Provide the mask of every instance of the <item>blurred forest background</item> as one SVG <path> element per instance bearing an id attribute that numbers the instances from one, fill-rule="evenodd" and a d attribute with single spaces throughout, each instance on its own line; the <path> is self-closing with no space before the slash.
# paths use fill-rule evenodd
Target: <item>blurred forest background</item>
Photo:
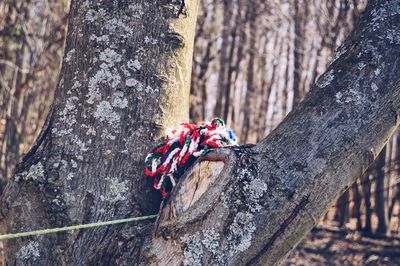
<path id="1" fill-rule="evenodd" d="M 250 0 L 246 1 L 232 0 L 200 0 L 195 46 L 191 93 L 191 121 L 198 122 L 217 116 L 223 118 L 239 137 L 240 143 L 255 143 L 263 138 L 276 127 L 279 123 L 304 97 L 311 85 L 331 61 L 335 50 L 352 30 L 367 0 Z M 21 157 L 28 151 L 43 124 L 53 99 L 62 57 L 68 17 L 69 0 L 1 0 L 0 5 L 0 180 L 4 186 Z M 309 258 L 313 248 L 309 246 L 325 232 L 325 237 L 345 239 L 348 234 L 343 235 L 341 230 L 346 229 L 356 241 L 359 235 L 389 239 L 389 247 L 399 243 L 400 217 L 400 147 L 400 135 L 396 133 L 371 167 L 340 197 L 321 222 L 318 229 L 294 253 L 287 263 L 299 263 L 301 256 Z M 317 241 L 315 245 L 320 247 L 322 242 Z M 366 244 L 377 246 L 379 242 Z M 368 260 L 375 254 L 369 253 Z M 399 250 L 396 258 L 400 260 Z"/>

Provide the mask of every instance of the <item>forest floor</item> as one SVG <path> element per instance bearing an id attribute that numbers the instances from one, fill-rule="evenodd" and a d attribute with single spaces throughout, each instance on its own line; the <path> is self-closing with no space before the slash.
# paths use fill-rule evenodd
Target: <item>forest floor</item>
<path id="1" fill-rule="evenodd" d="M 335 227 L 324 227 L 315 227 L 282 264 L 284 266 L 290 266 L 294 265 L 299 266 L 339 265 L 343 266 L 350 265 L 354 266 L 363 265 L 400 265 L 400 237 L 381 237 L 365 236 L 355 231 L 339 229 Z"/>

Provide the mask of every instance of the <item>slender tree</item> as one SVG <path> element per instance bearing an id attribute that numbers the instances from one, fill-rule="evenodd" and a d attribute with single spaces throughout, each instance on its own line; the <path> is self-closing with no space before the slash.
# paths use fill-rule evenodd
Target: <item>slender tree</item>
<path id="1" fill-rule="evenodd" d="M 388 206 L 386 198 L 387 190 L 389 189 L 385 185 L 385 180 L 388 178 L 385 172 L 385 168 L 386 156 L 388 147 L 385 147 L 378 157 L 376 170 L 377 170 L 376 180 L 375 195 L 375 206 L 378 222 L 377 233 L 382 235 L 386 235 L 389 231 L 389 215 Z"/>

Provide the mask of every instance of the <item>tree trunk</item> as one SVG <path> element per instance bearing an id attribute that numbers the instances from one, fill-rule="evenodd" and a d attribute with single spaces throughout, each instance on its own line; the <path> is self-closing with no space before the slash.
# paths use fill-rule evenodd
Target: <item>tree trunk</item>
<path id="1" fill-rule="evenodd" d="M 354 204 L 353 205 L 352 213 L 353 215 L 352 216 L 356 218 L 356 227 L 358 231 L 361 231 L 362 229 L 362 222 L 361 203 L 361 195 L 359 191 L 359 186 L 358 182 L 355 182 L 352 187 L 353 199 Z"/>
<path id="2" fill-rule="evenodd" d="M 368 234 L 372 233 L 372 224 L 371 220 L 372 216 L 371 197 L 372 196 L 371 189 L 371 183 L 370 179 L 371 177 L 370 173 L 371 169 L 368 169 L 366 173 L 363 176 L 362 186 L 363 194 L 365 202 L 365 222 L 364 231 Z"/>
<path id="3" fill-rule="evenodd" d="M 341 196 L 337 202 L 335 217 L 335 220 L 338 221 L 338 226 L 343 228 L 348 221 L 349 215 L 349 190 L 346 190 Z"/>
<path id="4" fill-rule="evenodd" d="M 383 147 L 399 124 L 400 75 L 399 42 L 393 39 L 393 34 L 400 30 L 400 14 L 398 8 L 399 1 L 370 1 L 358 27 L 339 49 L 338 57 L 318 80 L 304 100 L 269 136 L 254 147 L 220 149 L 203 158 L 204 162 L 197 164 L 177 186 L 161 212 L 149 254 L 155 264 L 160 263 L 175 265 L 183 261 L 188 264 L 271 265 L 278 263 L 315 224 L 335 199 L 350 186 L 357 176 L 361 175 Z"/>
<path id="5" fill-rule="evenodd" d="M 393 171 L 395 176 L 397 175 L 398 176 L 400 172 L 400 168 L 399 164 L 400 160 L 400 149 L 398 149 L 398 145 L 400 144 L 400 135 L 398 131 L 395 136 L 396 138 L 394 142 L 395 146 L 395 151 L 393 160 L 394 162 L 394 167 Z M 389 217 L 392 217 L 395 205 L 400 199 L 400 182 L 399 180 L 395 186 L 394 185 L 395 191 L 395 192 L 390 203 L 389 210 Z M 398 224 L 400 224 L 400 220 L 399 219 Z"/>
<path id="6" fill-rule="evenodd" d="M 378 226 L 376 232 L 382 235 L 386 235 L 388 232 L 389 226 L 388 228 L 389 223 L 387 198 L 386 197 L 387 189 L 385 186 L 385 180 L 387 177 L 385 171 L 385 166 L 387 150 L 387 147 L 385 147 L 380 154 L 378 158 L 377 164 L 377 168 L 375 194 L 375 206 L 376 212 L 378 219 Z"/>
<path id="7" fill-rule="evenodd" d="M 400 45 L 399 41 L 400 19 L 399 0 L 377 1 L 371 0 L 358 28 L 340 49 L 338 58 L 318 80 L 307 96 L 268 137 L 256 145 L 222 149 L 211 152 L 200 160 L 177 185 L 163 206 L 157 223 L 149 222 L 105 227 L 26 239 L 7 241 L 5 249 L 8 264 L 67 265 L 97 264 L 210 265 L 273 265 L 279 263 L 314 225 L 339 195 L 360 175 L 377 155 L 399 124 L 400 104 Z M 14 232 L 141 215 L 156 212 L 159 201 L 141 173 L 145 152 L 162 133 L 162 129 L 187 120 L 190 64 L 196 4 L 186 0 L 187 11 L 177 19 L 180 3 L 142 1 L 133 6 L 123 1 L 85 2 L 74 1 L 72 5 L 66 54 L 53 110 L 36 144 L 20 165 L 2 197 L 2 215 L 8 232 Z"/>
<path id="8" fill-rule="evenodd" d="M 255 6 L 254 1 L 250 1 L 248 5 L 248 11 L 247 9 L 246 19 L 249 23 L 249 39 L 248 62 L 249 68 L 247 72 L 246 85 L 246 92 L 245 96 L 243 121 L 240 139 L 242 143 L 246 143 L 249 139 L 249 135 L 250 127 L 255 125 L 256 120 L 252 117 L 257 112 L 255 102 L 256 97 L 255 92 L 254 78 L 255 66 L 255 62 L 254 58 L 257 53 L 256 41 L 255 39 L 257 35 L 257 28 L 255 12 Z"/>
<path id="9" fill-rule="evenodd" d="M 220 53 L 220 66 L 221 68 L 218 74 L 217 99 L 214 112 L 220 116 L 223 116 L 225 108 L 228 108 L 228 99 L 225 98 L 226 92 L 227 77 L 229 69 L 229 60 L 228 62 L 229 55 L 229 51 L 228 47 L 233 45 L 229 40 L 229 36 L 231 35 L 229 31 L 231 27 L 230 26 L 233 11 L 232 8 L 232 0 L 223 0 L 223 22 L 222 41 Z"/>
<path id="10" fill-rule="evenodd" d="M 143 176 L 143 161 L 147 151 L 164 135 L 164 130 L 188 120 L 191 64 L 197 3 L 193 1 L 186 1 L 184 6 L 178 1 L 72 1 L 65 54 L 54 104 L 45 126 L 35 145 L 18 166 L 12 182 L 7 186 L 2 199 L 2 221 L 6 226 L 6 232 L 26 231 L 42 228 L 49 228 L 156 213 L 159 209 L 160 197 L 152 187 L 152 182 Z M 86 265 L 107 264 L 131 265 L 133 261 L 140 262 L 139 255 L 145 240 L 151 233 L 153 222 L 138 223 L 92 229 L 47 236 L 9 240 L 4 244 L 7 264 L 64 265 Z"/>

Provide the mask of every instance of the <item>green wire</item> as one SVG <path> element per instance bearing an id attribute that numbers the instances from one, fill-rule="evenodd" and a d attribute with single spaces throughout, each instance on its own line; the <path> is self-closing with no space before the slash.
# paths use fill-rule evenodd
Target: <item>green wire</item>
<path id="1" fill-rule="evenodd" d="M 41 230 L 37 230 L 12 234 L 8 234 L 0 235 L 0 240 L 3 240 L 23 237 L 43 235 L 53 233 L 64 232 L 62 231 L 76 230 L 86 228 L 90 228 L 102 226 L 118 224 L 131 222 L 136 221 L 140 221 L 155 218 L 159 215 L 147 215 L 149 216 L 134 217 L 128 218 L 109 221 L 98 222 L 94 223 L 85 224 L 70 226 L 59 228 L 45 229 Z"/>

